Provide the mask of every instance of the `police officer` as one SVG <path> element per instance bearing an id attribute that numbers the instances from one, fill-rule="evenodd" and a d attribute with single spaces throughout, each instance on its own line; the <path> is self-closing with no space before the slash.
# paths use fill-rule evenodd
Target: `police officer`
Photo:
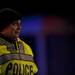
<path id="1" fill-rule="evenodd" d="M 8 8 L 3 8 L 5 9 L 0 10 L 0 75 L 35 75 L 33 74 L 37 73 L 38 70 L 36 64 L 34 62 L 33 58 L 33 54 L 32 50 L 28 44 L 27 44 L 19 38 L 19 36 L 21 28 L 21 17 L 19 13 L 12 9 Z"/>

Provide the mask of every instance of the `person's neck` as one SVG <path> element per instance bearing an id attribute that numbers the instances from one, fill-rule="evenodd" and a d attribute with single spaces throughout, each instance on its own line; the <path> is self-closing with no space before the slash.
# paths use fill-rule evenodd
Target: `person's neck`
<path id="1" fill-rule="evenodd" d="M 0 37 L 1 37 L 6 40 L 12 43 L 13 43 L 18 40 L 16 39 L 18 38 L 12 38 L 5 35 L 1 33 L 0 32 Z"/>

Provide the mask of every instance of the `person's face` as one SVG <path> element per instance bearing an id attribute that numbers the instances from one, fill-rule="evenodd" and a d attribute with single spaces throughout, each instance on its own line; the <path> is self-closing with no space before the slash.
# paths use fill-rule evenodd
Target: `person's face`
<path id="1" fill-rule="evenodd" d="M 7 37 L 14 38 L 18 38 L 20 33 L 21 27 L 21 20 L 16 20 L 18 21 L 15 21 L 9 25 L 9 26 L 5 28 L 5 31 L 7 35 Z"/>

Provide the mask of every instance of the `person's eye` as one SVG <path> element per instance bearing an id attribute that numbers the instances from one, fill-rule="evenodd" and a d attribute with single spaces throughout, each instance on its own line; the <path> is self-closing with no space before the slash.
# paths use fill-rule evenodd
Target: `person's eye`
<path id="1" fill-rule="evenodd" d="M 17 23 L 13 23 L 13 25 L 17 25 Z"/>

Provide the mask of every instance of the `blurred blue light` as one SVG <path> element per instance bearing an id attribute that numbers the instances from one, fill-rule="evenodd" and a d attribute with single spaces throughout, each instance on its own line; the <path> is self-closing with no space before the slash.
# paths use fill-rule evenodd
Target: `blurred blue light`
<path id="1" fill-rule="evenodd" d="M 24 35 L 32 34 L 35 34 L 42 31 L 42 17 L 40 16 L 27 16 L 29 17 L 24 17 L 22 20 L 22 28 L 21 33 L 22 37 Z"/>

